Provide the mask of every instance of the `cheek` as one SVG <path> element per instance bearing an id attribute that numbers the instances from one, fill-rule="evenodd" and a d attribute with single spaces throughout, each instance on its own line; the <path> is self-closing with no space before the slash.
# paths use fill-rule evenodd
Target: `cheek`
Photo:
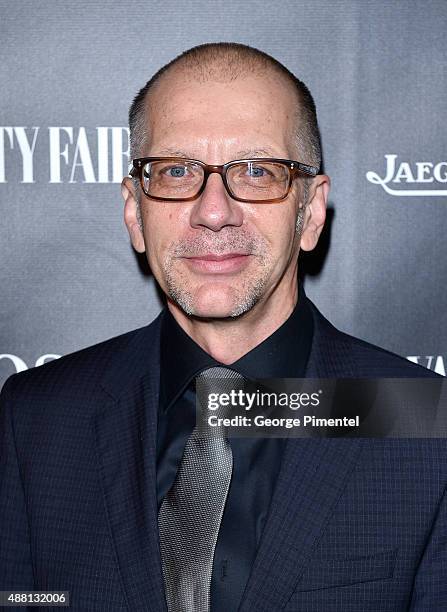
<path id="1" fill-rule="evenodd" d="M 187 217 L 184 210 L 180 210 L 175 204 L 167 204 L 155 202 L 153 207 L 144 211 L 143 221 L 144 223 L 144 233 L 147 253 L 151 262 L 164 261 L 165 255 L 172 245 L 184 236 L 188 225 L 187 221 Z"/>
<path id="2" fill-rule="evenodd" d="M 294 210 L 290 206 L 281 208 L 282 204 L 278 203 L 268 210 L 262 211 L 256 215 L 256 219 L 254 220 L 254 224 L 257 230 L 269 243 L 273 252 L 278 256 L 282 253 L 288 253 L 291 249 L 295 234 L 296 219 Z"/>

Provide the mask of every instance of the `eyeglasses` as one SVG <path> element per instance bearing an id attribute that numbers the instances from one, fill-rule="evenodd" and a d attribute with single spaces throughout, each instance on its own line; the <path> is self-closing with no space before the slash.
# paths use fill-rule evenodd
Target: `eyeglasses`
<path id="1" fill-rule="evenodd" d="M 269 158 L 234 160 L 222 165 L 209 165 L 198 160 L 173 157 L 146 157 L 133 160 L 130 175 L 135 178 L 139 178 L 142 189 L 146 196 L 154 200 L 171 201 L 190 201 L 196 199 L 204 190 L 210 173 L 220 174 L 225 188 L 230 197 L 241 202 L 273 203 L 284 200 L 289 193 L 294 179 L 301 174 L 313 176 L 318 174 L 318 168 L 292 160 Z"/>

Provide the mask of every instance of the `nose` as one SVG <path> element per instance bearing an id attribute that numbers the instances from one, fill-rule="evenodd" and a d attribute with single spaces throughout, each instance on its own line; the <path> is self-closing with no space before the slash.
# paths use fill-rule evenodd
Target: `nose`
<path id="1" fill-rule="evenodd" d="M 224 186 L 222 177 L 216 173 L 212 173 L 208 178 L 206 186 L 201 195 L 195 203 L 191 211 L 190 223 L 193 228 L 205 227 L 215 232 L 219 231 L 226 226 L 241 226 L 243 222 L 243 215 L 241 207 L 235 201 L 231 199 Z"/>

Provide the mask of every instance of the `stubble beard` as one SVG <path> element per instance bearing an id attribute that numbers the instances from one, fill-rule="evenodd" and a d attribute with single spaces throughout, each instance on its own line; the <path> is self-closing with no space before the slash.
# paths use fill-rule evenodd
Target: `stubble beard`
<path id="1" fill-rule="evenodd" d="M 211 252 L 215 254 L 222 254 L 232 252 L 240 252 L 252 255 L 256 264 L 254 270 L 252 265 L 246 270 L 236 277 L 230 289 L 232 296 L 231 300 L 232 304 L 228 312 L 223 318 L 235 318 L 239 317 L 253 308 L 263 296 L 271 274 L 271 266 L 268 241 L 259 236 L 254 236 L 245 230 L 239 230 L 232 229 L 231 232 L 215 233 L 205 233 L 190 239 L 181 240 L 172 244 L 164 261 L 163 269 L 168 295 L 188 316 L 208 316 L 201 312 L 194 291 L 193 282 L 187 272 L 182 269 L 182 264 L 178 265 L 182 257 L 192 257 Z"/>

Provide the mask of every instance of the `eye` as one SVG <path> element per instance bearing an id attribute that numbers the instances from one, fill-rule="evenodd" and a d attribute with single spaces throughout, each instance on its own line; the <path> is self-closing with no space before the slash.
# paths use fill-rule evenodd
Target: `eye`
<path id="1" fill-rule="evenodd" d="M 165 168 L 164 172 L 170 177 L 176 178 L 180 178 L 184 177 L 187 173 L 187 168 L 184 166 L 172 166 Z"/>
<path id="2" fill-rule="evenodd" d="M 256 178 L 264 177 L 267 173 L 266 169 L 260 166 L 257 166 L 249 165 L 247 169 L 249 176 Z"/>

